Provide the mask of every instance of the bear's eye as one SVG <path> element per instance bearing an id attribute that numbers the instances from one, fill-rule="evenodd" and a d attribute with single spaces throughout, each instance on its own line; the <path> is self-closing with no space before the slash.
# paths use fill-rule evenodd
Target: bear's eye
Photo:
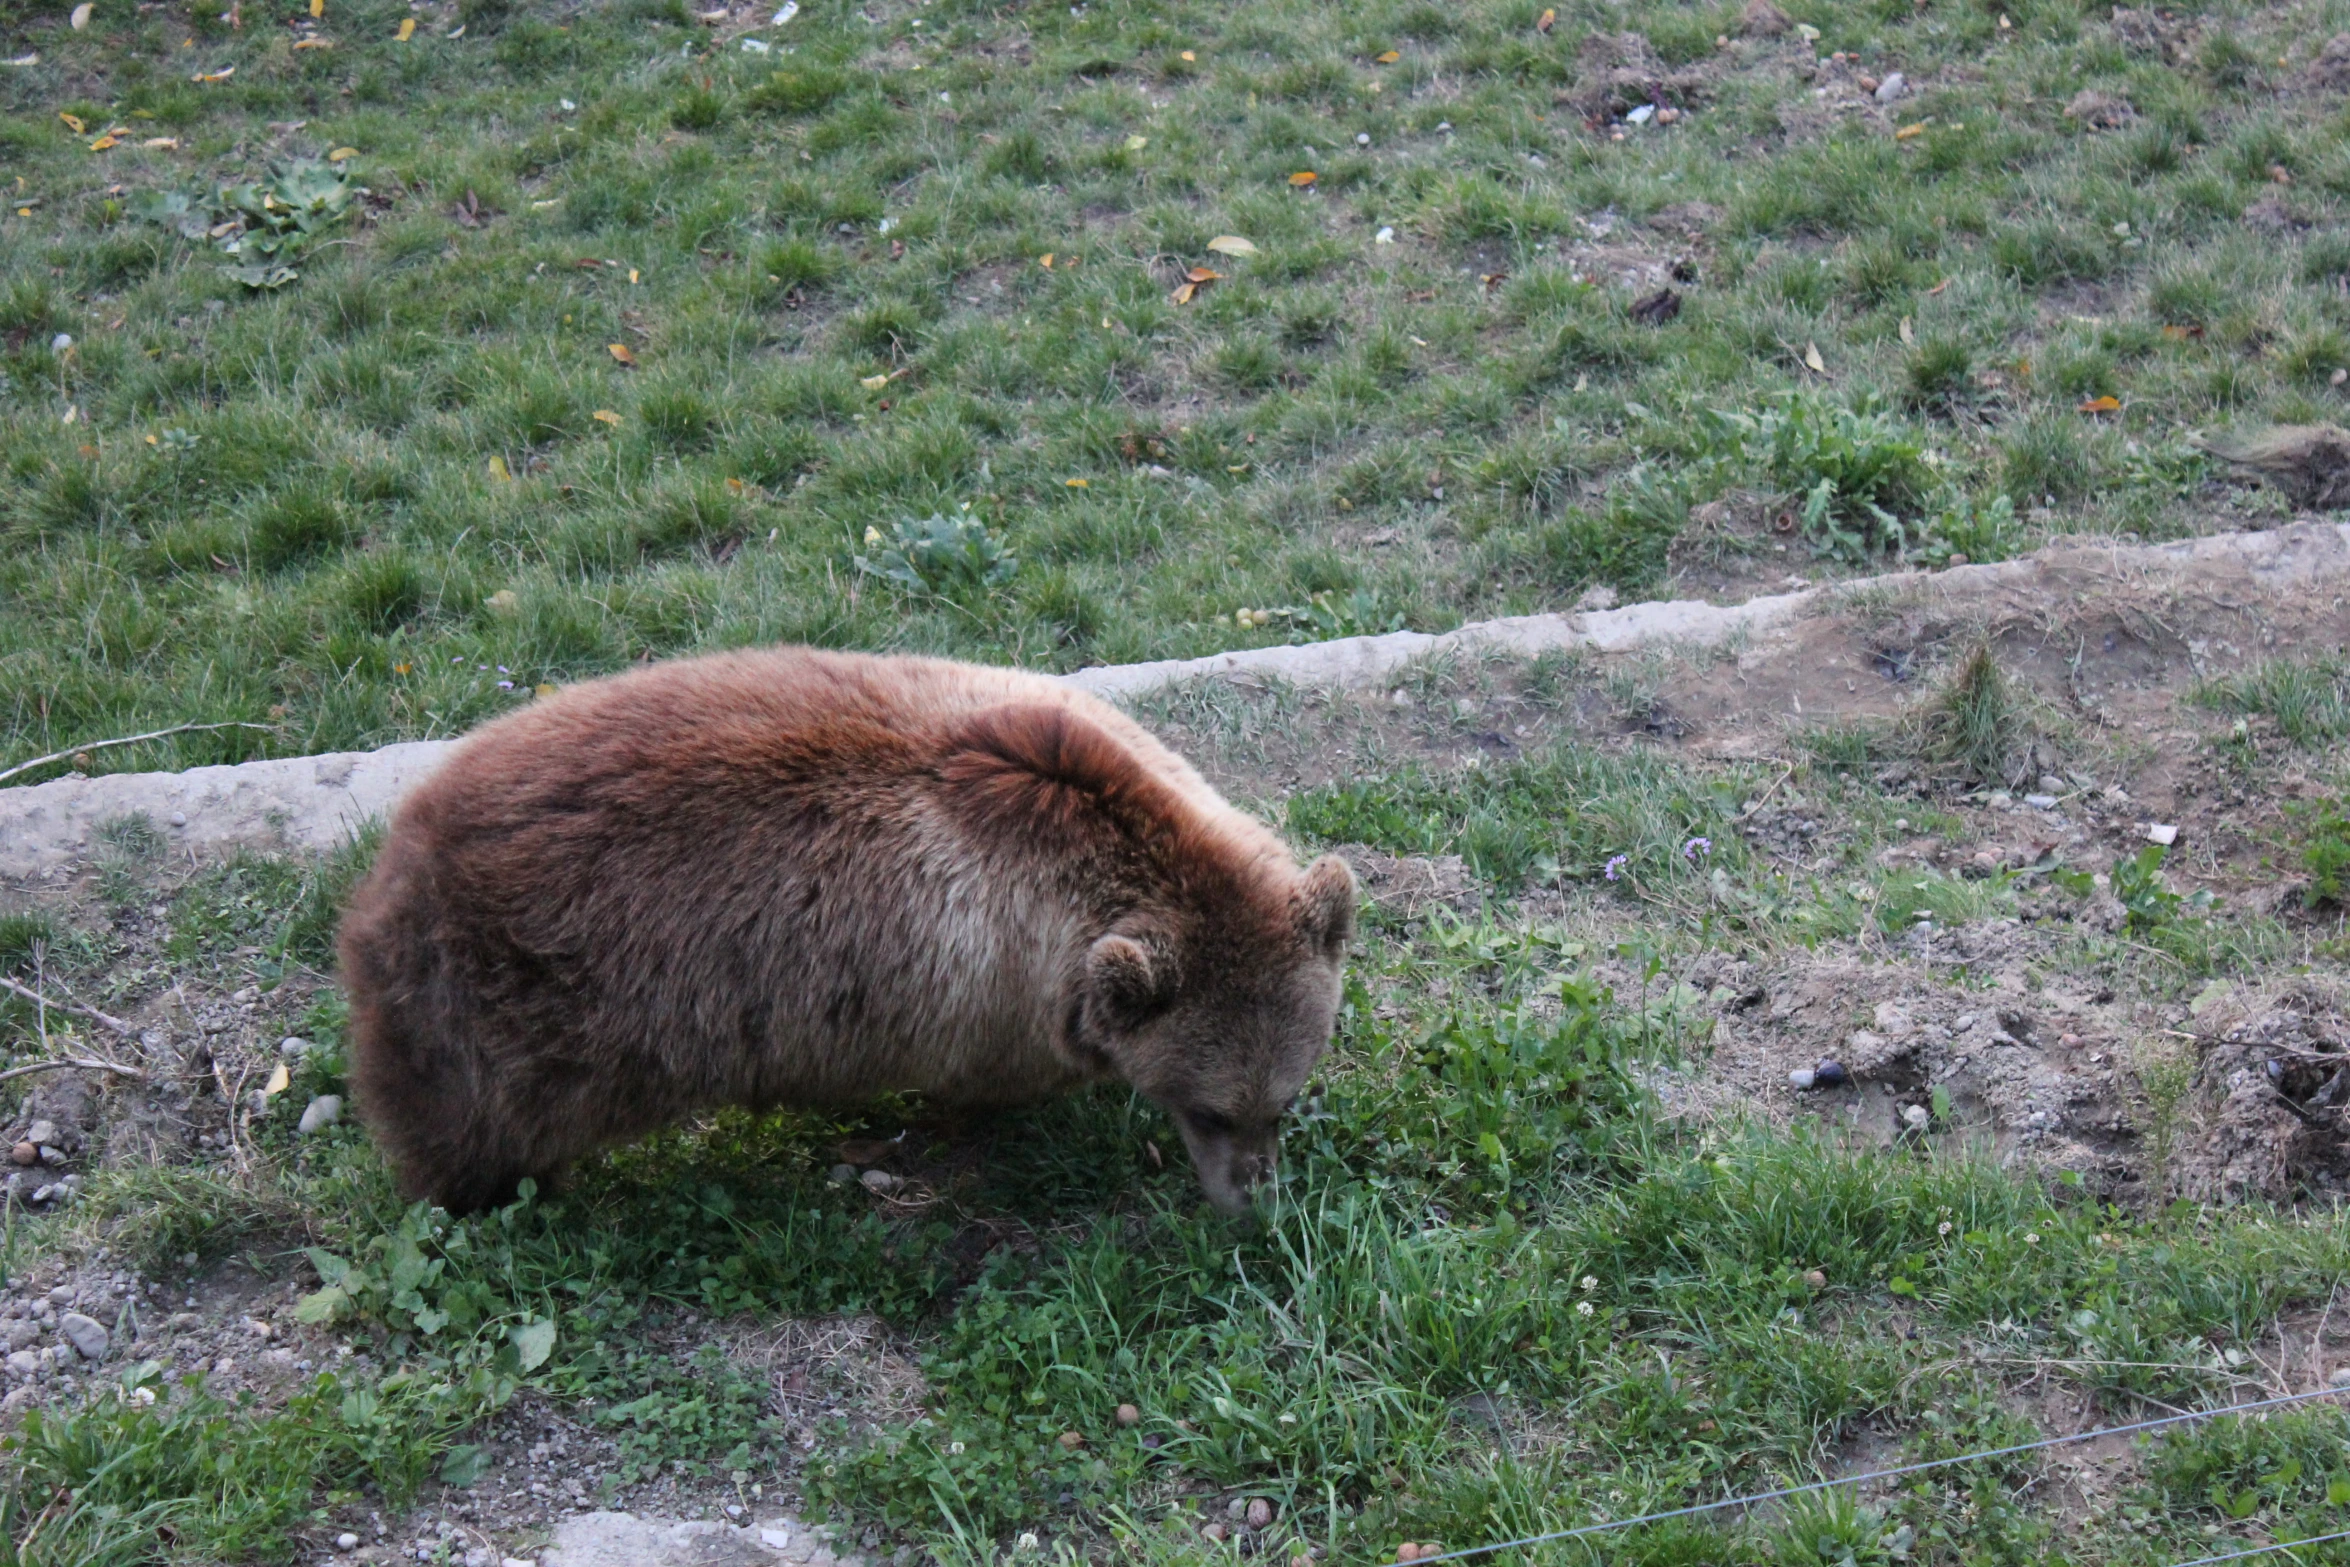
<path id="1" fill-rule="evenodd" d="M 1186 1118 L 1201 1132 L 1213 1135 L 1230 1134 L 1234 1129 L 1234 1123 L 1231 1119 L 1216 1112 L 1203 1110 L 1185 1111 Z"/>

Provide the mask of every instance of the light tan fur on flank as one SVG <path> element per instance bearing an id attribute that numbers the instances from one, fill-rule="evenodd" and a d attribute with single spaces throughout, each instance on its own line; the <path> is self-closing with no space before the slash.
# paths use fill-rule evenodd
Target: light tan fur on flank
<path id="1" fill-rule="evenodd" d="M 1038 676 L 948 662 L 784 649 L 680 661 L 576 687 L 482 728 L 400 806 L 376 866 L 354 896 L 340 938 L 360 1105 L 410 1191 L 463 1210 L 503 1199 L 523 1175 L 550 1178 L 579 1156 L 714 1105 L 848 1105 L 892 1089 L 963 1107 L 1020 1103 L 1117 1073 L 1174 1115 L 1211 1199 L 1233 1209 L 1271 1168 L 1280 1117 L 1329 1039 L 1355 900 L 1351 874 L 1330 856 L 1302 872 L 1275 835 L 1222 800 L 1191 768 L 1110 705 Z"/>

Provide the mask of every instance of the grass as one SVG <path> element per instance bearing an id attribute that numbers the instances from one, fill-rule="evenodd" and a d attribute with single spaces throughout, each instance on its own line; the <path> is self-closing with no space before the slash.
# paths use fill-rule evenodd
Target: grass
<path id="1" fill-rule="evenodd" d="M 1731 486 L 1775 493 L 1805 519 L 1788 551 L 1837 563 L 2008 554 L 2057 529 L 2177 536 L 2245 506 L 2184 443 L 2192 430 L 2339 416 L 2344 310 L 2332 208 L 2350 184 L 2339 105 L 2296 84 L 2340 10 L 2313 2 L 2210 12 L 2183 64 L 2119 37 L 2096 8 L 1819 8 L 1817 47 L 1919 84 L 1891 114 L 1832 112 L 1796 48 L 1738 37 L 1734 5 L 1566 6 L 1546 34 L 1522 4 L 1228 11 L 1171 0 L 1105 8 L 812 4 L 755 52 L 659 4 L 459 7 L 399 41 L 390 0 L 350 0 L 317 24 L 100 0 L 87 31 L 11 11 L 7 47 L 45 60 L 2 80 L 11 196 L 0 231 L 0 753 L 22 756 L 195 718 L 269 723 L 94 754 L 98 769 L 181 765 L 452 732 L 555 684 L 654 655 L 774 639 L 923 649 L 1061 668 L 1566 605 L 1593 582 L 1637 592 L 1665 574 L 1691 509 Z M 1673 126 L 1581 119 L 1584 51 L 1632 27 L 1691 81 Z M 948 576 L 859 570 L 938 518 L 966 518 L 989 544 Z M 2135 121 L 2094 131 L 2061 111 L 2085 87 L 2134 104 Z M 1683 307 L 1651 326 L 1628 306 L 1678 266 Z M 2310 221 L 2254 236 L 2241 215 L 2265 200 Z M 1177 304 L 1183 268 L 1224 274 Z"/>

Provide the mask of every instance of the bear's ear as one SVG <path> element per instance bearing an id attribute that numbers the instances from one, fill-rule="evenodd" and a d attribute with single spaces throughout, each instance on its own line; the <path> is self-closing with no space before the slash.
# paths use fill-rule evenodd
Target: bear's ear
<path id="1" fill-rule="evenodd" d="M 1125 1027 L 1140 1024 L 1161 1009 L 1173 983 L 1172 965 L 1167 956 L 1142 940 L 1116 934 L 1099 937 L 1087 952 L 1087 982 L 1112 1019 Z"/>
<path id="2" fill-rule="evenodd" d="M 1342 952 L 1354 935 L 1358 894 L 1354 875 L 1347 862 L 1335 855 L 1323 855 L 1308 868 L 1295 895 L 1296 926 L 1309 944 L 1329 956 Z"/>

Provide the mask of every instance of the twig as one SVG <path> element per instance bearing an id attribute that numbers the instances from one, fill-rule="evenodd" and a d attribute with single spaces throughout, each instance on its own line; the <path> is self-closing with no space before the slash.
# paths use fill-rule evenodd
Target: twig
<path id="1" fill-rule="evenodd" d="M 133 1025 L 93 1008 L 51 999 L 39 991 L 4 976 L 0 976 L 0 988 L 45 1008 L 64 1011 L 86 1017 L 99 1023 L 126 1038 L 135 1039 L 139 1032 Z"/>
<path id="2" fill-rule="evenodd" d="M 35 1073 L 58 1069 L 75 1068 L 108 1072 L 143 1081 L 148 1080 L 149 1074 L 142 1069 L 94 1058 L 64 1057 L 39 1062 L 0 1072 L 0 1082 Z"/>
<path id="3" fill-rule="evenodd" d="M 146 733 L 97 741 L 73 746 L 32 759 L 0 771 L 0 784 L 21 774 L 87 752 L 145 742 L 183 733 L 241 728 L 269 731 L 272 725 L 242 721 L 212 723 L 188 723 Z"/>

